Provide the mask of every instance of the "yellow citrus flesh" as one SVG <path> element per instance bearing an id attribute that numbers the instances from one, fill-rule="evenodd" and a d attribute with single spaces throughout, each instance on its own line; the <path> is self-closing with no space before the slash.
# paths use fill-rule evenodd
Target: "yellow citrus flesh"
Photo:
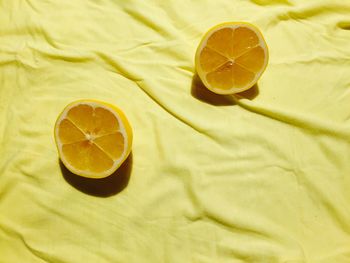
<path id="1" fill-rule="evenodd" d="M 265 41 L 260 31 L 254 26 L 248 23 L 242 22 L 230 22 L 217 25 L 208 31 L 202 39 L 197 49 L 195 60 L 197 73 L 205 86 L 210 90 L 219 94 L 231 94 L 244 91 L 252 87 L 258 80 L 266 68 L 268 61 L 268 49 Z"/>
<path id="2" fill-rule="evenodd" d="M 79 100 L 68 105 L 59 116 L 56 122 L 54 133 L 57 147 L 61 160 L 68 170 L 78 175 L 90 178 L 102 178 L 110 175 L 117 170 L 127 157 L 131 151 L 132 139 L 132 129 L 127 119 L 122 111 L 116 107 L 106 103 L 93 100 Z"/>

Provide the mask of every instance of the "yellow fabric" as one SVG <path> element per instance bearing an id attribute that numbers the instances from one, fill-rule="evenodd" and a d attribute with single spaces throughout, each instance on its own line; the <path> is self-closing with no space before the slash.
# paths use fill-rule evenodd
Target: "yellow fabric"
<path id="1" fill-rule="evenodd" d="M 0 257 L 0 263 L 37 262 L 67 263 L 72 262 L 175 262 L 223 262 L 350 263 L 350 1 L 290 0 L 151 1 L 83 0 L 5 0 L 0 2 Z M 57 116 L 68 102 L 82 98 L 93 98 L 115 104 L 124 110 L 134 129 L 134 141 L 132 155 L 116 175 L 101 181 L 92 181 L 76 178 L 60 166 L 53 136 L 53 128 Z M 194 74 L 194 54 L 201 37 L 211 26 L 225 21 L 248 21 L 258 26 L 264 35 L 270 50 L 270 62 L 257 87 L 236 97 L 216 96 L 205 91 Z"/>

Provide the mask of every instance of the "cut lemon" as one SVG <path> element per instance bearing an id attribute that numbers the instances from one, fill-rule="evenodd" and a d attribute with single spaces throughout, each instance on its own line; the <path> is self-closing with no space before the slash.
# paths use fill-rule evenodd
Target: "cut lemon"
<path id="1" fill-rule="evenodd" d="M 260 31 L 254 26 L 245 22 L 230 22 L 216 25 L 206 33 L 202 39 L 197 49 L 195 60 L 197 73 L 205 86 L 210 90 L 219 94 L 231 94 L 244 91 L 252 87 L 258 80 L 266 68 L 268 61 L 268 49 L 265 41 Z"/>
<path id="2" fill-rule="evenodd" d="M 60 158 L 64 165 L 73 173 L 84 177 L 93 178 L 101 178 L 109 176 L 118 169 L 128 156 L 131 150 L 132 140 L 133 136 L 131 127 L 126 117 L 122 111 L 116 107 L 106 103 L 93 100 L 79 100 L 68 105 L 59 116 L 56 122 L 54 133 L 56 143 Z"/>

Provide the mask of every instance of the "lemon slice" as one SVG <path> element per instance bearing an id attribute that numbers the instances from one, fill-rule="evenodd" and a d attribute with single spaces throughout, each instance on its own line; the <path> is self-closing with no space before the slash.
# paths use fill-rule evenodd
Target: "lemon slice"
<path id="1" fill-rule="evenodd" d="M 84 177 L 93 178 L 101 178 L 109 176 L 118 169 L 128 156 L 131 150 L 132 140 L 133 136 L 131 127 L 126 117 L 122 111 L 114 106 L 103 102 L 92 100 L 79 100 L 69 104 L 58 117 L 54 130 L 54 134 L 57 147 L 60 158 L 64 165 L 73 173 Z"/>
<path id="2" fill-rule="evenodd" d="M 205 86 L 210 90 L 219 94 L 232 94 L 246 90 L 250 88 L 259 80 L 267 65 L 269 56 L 267 45 L 260 31 L 254 25 L 244 22 L 228 22 L 216 26 L 210 29 L 203 37 L 197 49 L 195 59 L 197 73 Z"/>

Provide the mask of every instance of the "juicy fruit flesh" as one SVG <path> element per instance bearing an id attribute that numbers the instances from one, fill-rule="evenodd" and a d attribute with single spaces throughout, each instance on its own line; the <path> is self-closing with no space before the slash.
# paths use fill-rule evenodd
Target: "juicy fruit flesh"
<path id="1" fill-rule="evenodd" d="M 260 46 L 260 42 L 258 37 L 255 32 L 248 28 L 244 27 L 233 28 L 227 27 L 218 30 L 211 35 L 208 39 L 205 47 L 201 50 L 200 57 L 200 65 L 205 75 L 207 82 L 212 86 L 219 89 L 231 89 L 232 87 L 239 88 L 245 87 L 249 84 L 252 83 L 256 76 L 256 74 L 260 72 L 264 65 L 265 57 L 264 49 Z"/>
<path id="2" fill-rule="evenodd" d="M 96 173 L 103 172 L 112 168 L 116 160 L 122 156 L 124 149 L 124 137 L 120 130 L 120 126 L 118 120 L 114 114 L 105 108 L 99 107 L 95 107 L 85 104 L 81 104 L 70 109 L 65 117 L 59 124 L 58 136 L 62 146 L 62 153 L 66 161 L 76 169 Z"/>

